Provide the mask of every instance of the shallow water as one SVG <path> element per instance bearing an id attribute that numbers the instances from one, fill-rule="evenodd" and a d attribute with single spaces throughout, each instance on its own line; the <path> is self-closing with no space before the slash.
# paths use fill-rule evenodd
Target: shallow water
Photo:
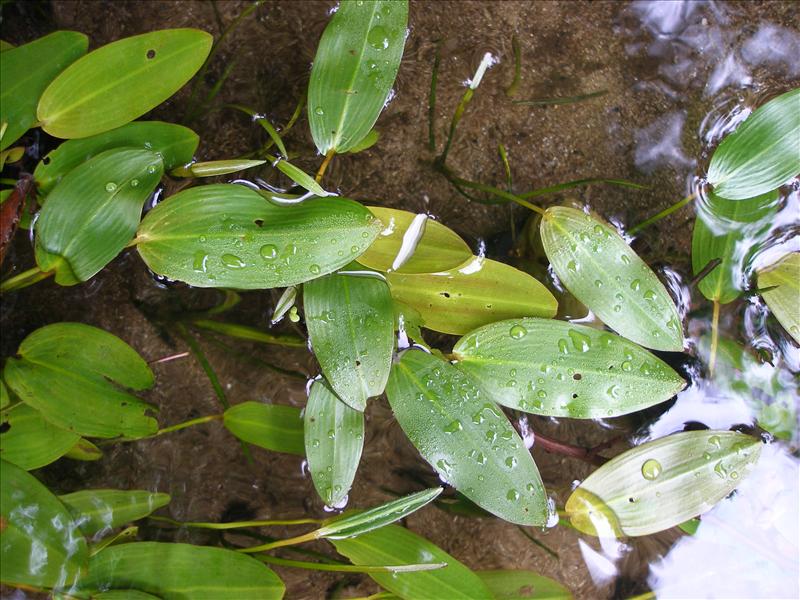
<path id="1" fill-rule="evenodd" d="M 486 74 L 462 122 L 448 164 L 464 177 L 498 186 L 505 180 L 496 144 L 507 146 L 516 192 L 585 177 L 624 177 L 651 187 L 643 191 L 596 185 L 544 199 L 586 206 L 625 230 L 697 189 L 701 200 L 648 228 L 632 241 L 634 249 L 660 274 L 682 309 L 689 345 L 685 356 L 663 356 L 692 382 L 676 399 L 632 416 L 586 423 L 529 416 L 517 425 L 559 440 L 585 447 L 617 439 L 604 456 L 687 427 L 742 428 L 752 432 L 764 405 L 787 405 L 789 439 L 764 445 L 758 469 L 704 518 L 696 536 L 683 536 L 676 530 L 636 539 L 596 539 L 562 527 L 529 533 L 559 554 L 554 559 L 509 523 L 452 515 L 431 506 L 405 520 L 406 524 L 473 568 L 530 568 L 564 583 L 578 598 L 627 598 L 654 588 L 660 597 L 797 597 L 798 530 L 797 392 L 800 352 L 754 293 L 723 307 L 720 334 L 752 353 L 745 369 L 718 369 L 716 378 L 708 376 L 706 347 L 712 305 L 691 285 L 691 226 L 707 200 L 701 179 L 716 143 L 757 105 L 800 84 L 798 10 L 791 2 L 739 3 L 418 2 L 411 5 L 410 32 L 393 99 L 378 124 L 382 140 L 364 154 L 337 157 L 325 179 L 348 197 L 433 214 L 478 249 L 485 242 L 487 256 L 515 263 L 546 280 L 540 248 L 523 243 L 527 211 L 472 203 L 459 196 L 430 165 L 434 155 L 427 147 L 427 98 L 436 43 L 442 42 L 436 122 L 440 149 L 453 109 L 485 51 L 500 59 Z M 58 492 L 104 487 L 159 490 L 173 495 L 165 514 L 181 521 L 322 517 L 325 513 L 299 458 L 256 450 L 249 465 L 235 440 L 216 423 L 151 440 L 113 446 L 99 463 L 60 461 L 36 474 Z M 201 135 L 200 159 L 230 158 L 263 144 L 262 131 L 240 114 L 220 108 L 225 101 L 250 105 L 279 123 L 286 121 L 303 89 L 316 44 L 332 4 L 324 2 L 266 3 L 232 33 L 209 72 L 208 86 L 233 59 L 237 63 L 213 109 L 192 125 Z M 221 294 L 155 283 L 134 253 L 128 253 L 85 285 L 65 289 L 48 282 L 2 298 L 2 356 L 11 355 L 25 335 L 47 323 L 72 320 L 94 324 L 122 337 L 150 361 L 185 350 L 184 344 L 158 324 L 172 315 L 218 302 Z M 161 27 L 199 26 L 217 35 L 247 4 L 218 2 L 219 20 L 209 3 L 135 2 L 53 2 L 51 12 L 5 6 L 1 37 L 18 43 L 60 27 L 87 32 L 94 46 L 125 36 Z M 365 508 L 389 499 L 385 489 L 404 494 L 438 480 L 392 419 L 388 404 L 382 398 L 369 404 L 364 454 L 348 506 Z M 318 372 L 310 353 L 225 340 L 240 356 L 200 338 L 231 403 L 252 400 L 304 406 L 306 380 L 279 375 L 253 362 L 252 357 L 312 376 Z M 158 385 L 145 397 L 159 407 L 164 426 L 221 410 L 203 370 L 189 357 L 153 365 Z M 799 245 L 800 184 L 784 189 L 762 245 L 739 280 Z M 290 598 L 357 597 L 378 591 L 366 576 L 313 573 L 278 567 Z M 573 486 L 595 468 L 578 460 L 544 451 L 534 438 L 533 452 L 548 490 L 562 507 Z M 575 104 L 541 107 L 512 104 L 504 92 L 513 77 L 512 32 L 521 43 L 522 77 L 516 99 L 570 96 L 604 90 L 606 94 Z M 266 328 L 279 291 L 251 293 L 224 319 Z M 141 528 L 141 538 L 217 544 L 217 536 L 199 531 L 162 529 L 150 524 Z M 292 147 L 305 152 L 297 164 L 312 171 L 318 162 L 302 121 L 289 139 Z M 28 268 L 32 260 L 29 242 L 21 234 L 6 264 Z M 179 121 L 188 98 L 184 92 L 156 111 L 157 118 Z M 584 308 L 568 297 L 560 298 L 563 316 L 592 322 Z M 432 334 L 428 339 L 444 349 L 452 340 Z M 273 170 L 254 174 L 278 184 Z"/>

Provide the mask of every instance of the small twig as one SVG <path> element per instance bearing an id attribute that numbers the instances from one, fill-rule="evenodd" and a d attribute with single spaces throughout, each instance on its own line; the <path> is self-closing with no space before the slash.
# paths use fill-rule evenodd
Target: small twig
<path id="1" fill-rule="evenodd" d="M 718 266 L 722 263 L 722 259 L 716 258 L 708 262 L 689 283 L 689 287 L 693 289 Z"/>
<path id="2" fill-rule="evenodd" d="M 148 361 L 148 364 L 151 365 L 159 364 L 173 361 L 190 355 L 190 352 L 186 351 L 187 352 L 183 352 L 166 356 L 161 358 L 152 360 L 153 361 Z"/>
<path id="3" fill-rule="evenodd" d="M 326 170 L 332 159 L 335 154 L 335 150 L 331 149 L 326 155 L 315 177 L 315 182 L 320 183 L 323 177 Z"/>
<path id="4" fill-rule="evenodd" d="M 515 95 L 521 79 L 521 50 L 517 35 L 512 35 L 512 50 L 514 58 L 514 76 L 512 81 L 505 91 L 506 96 L 510 98 Z"/>
<path id="5" fill-rule="evenodd" d="M 698 192 L 694 192 L 666 209 L 663 210 L 630 229 L 628 231 L 628 235 L 634 235 L 643 229 L 668 216 L 687 205 L 690 202 L 696 198 Z"/>

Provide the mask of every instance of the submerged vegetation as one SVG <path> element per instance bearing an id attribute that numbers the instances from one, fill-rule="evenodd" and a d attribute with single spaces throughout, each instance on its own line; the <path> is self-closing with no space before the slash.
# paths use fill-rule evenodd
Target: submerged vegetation
<path id="1" fill-rule="evenodd" d="M 714 326 L 697 353 L 720 387 L 756 403 L 759 428 L 780 439 L 797 441 L 796 380 L 738 381 L 744 363 L 757 359 L 717 333 L 721 306 L 748 294 L 763 297 L 788 344 L 800 343 L 800 253 L 787 253 L 754 274 L 747 266 L 782 198 L 780 190 L 800 174 L 800 88 L 778 95 L 758 108 L 718 145 L 698 191 L 626 233 L 586 207 L 534 205 L 550 193 L 592 183 L 640 188 L 621 179 L 578 180 L 522 194 L 514 193 L 506 152 L 500 146 L 508 181 L 501 188 L 461 178 L 446 162 L 456 131 L 492 60 L 485 56 L 456 109 L 442 150 L 431 165 L 468 201 L 521 205 L 533 211 L 526 235 L 540 242 L 553 276 L 547 281 L 473 251 L 456 232 L 431 217 L 346 198 L 325 187 L 325 172 L 337 155 L 367 150 L 380 139 L 374 127 L 394 86 L 407 36 L 408 6 L 405 0 L 342 0 L 320 39 L 306 95 L 283 130 L 249 107 L 235 106 L 264 128 L 271 141 L 251 156 L 211 162 L 194 161 L 200 137 L 182 124 L 136 120 L 169 98 L 202 70 L 214 47 L 210 34 L 194 29 L 168 29 L 122 39 L 90 52 L 84 35 L 63 30 L 0 53 L 0 161 L 19 172 L 2 196 L 2 257 L 18 229 L 30 229 L 37 262 L 0 282 L 4 296 L 51 277 L 61 287 L 86 283 L 129 247 L 160 280 L 225 291 L 222 303 L 203 313 L 191 313 L 162 323 L 198 358 L 224 410 L 170 426 L 159 422 L 156 408 L 138 397 L 156 383 L 150 367 L 134 348 L 108 332 L 81 323 L 59 322 L 32 331 L 4 363 L 0 383 L 1 535 L 0 582 L 70 598 L 282 598 L 285 587 L 270 565 L 369 574 L 389 598 L 518 598 L 528 588 L 549 599 L 571 596 L 564 586 L 532 571 L 475 571 L 397 522 L 432 502 L 462 514 L 493 516 L 521 526 L 568 527 L 599 537 L 636 537 L 680 527 L 685 531 L 740 484 L 757 465 L 764 444 L 757 429 L 684 431 L 636 446 L 607 461 L 593 450 L 578 456 L 599 467 L 575 488 L 563 507 L 550 497 L 530 451 L 532 436 L 508 416 L 519 413 L 570 419 L 603 419 L 637 413 L 670 400 L 688 385 L 677 356 L 694 351 L 685 337 L 685 312 L 661 278 L 630 246 L 631 234 L 693 201 L 698 205 L 691 255 L 698 290 L 710 302 Z M 321 519 L 181 523 L 155 513 L 170 503 L 169 495 L 143 490 L 83 490 L 58 496 L 29 472 L 63 459 L 103 460 L 105 449 L 217 421 L 247 446 L 304 457 L 319 498 L 338 515 Z M 289 347 L 310 347 L 322 373 L 309 382 L 306 408 L 228 399 L 211 365 L 188 332 L 190 328 Z M 364 510 L 345 510 L 365 443 L 367 404 L 385 393 L 398 424 L 443 484 Z M 244 291 L 286 288 L 271 317 L 304 324 L 307 337 L 250 328 L 224 319 Z M 217 547 L 138 540 L 138 520 L 167 525 L 242 533 Z M 284 138 L 304 107 L 320 165 L 315 175 L 298 168 Z M 202 184 L 202 179 L 269 164 L 294 183 L 289 190 L 246 182 Z M 24 136 L 33 127 L 64 141 L 43 156 L 29 175 Z M 326 539 L 341 557 L 305 552 L 306 561 L 277 557 L 275 551 Z M 558 318 L 559 297 L 569 294 L 597 318 L 580 324 Z M 284 538 L 265 537 L 258 528 L 301 526 L 311 530 Z M 569 104 L 602 95 L 597 91 L 577 97 L 516 102 Z M 581 450 L 542 438 L 542 443 L 573 456 Z M 446 347 L 443 335 L 425 338 L 425 331 L 461 336 Z M 166 177 L 180 182 L 160 199 Z M 438 58 L 429 98 L 435 104 Z M 431 118 L 430 145 L 436 151 L 436 127 Z M 304 375 L 267 365 L 293 378 Z"/>

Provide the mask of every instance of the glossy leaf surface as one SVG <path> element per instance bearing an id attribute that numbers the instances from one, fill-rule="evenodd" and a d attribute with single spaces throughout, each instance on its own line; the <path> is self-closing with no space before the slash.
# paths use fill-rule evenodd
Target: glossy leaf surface
<path id="1" fill-rule="evenodd" d="M 50 82 L 65 68 L 86 53 L 88 46 L 88 38 L 83 34 L 71 31 L 57 31 L 24 45 L 4 51 L 0 67 L 0 127 L 7 123 L 5 131 L 0 140 L 0 150 L 7 148 L 30 128 L 36 121 L 36 107 L 43 92 Z"/>
<path id="2" fill-rule="evenodd" d="M 434 273 L 456 268 L 471 259 L 472 253 L 466 242 L 450 229 L 430 217 L 426 222 L 424 231 L 417 243 L 412 257 L 395 271 L 399 273 Z M 382 207 L 370 206 L 369 210 L 383 223 L 384 229 L 367 250 L 357 259 L 359 263 L 369 268 L 384 272 L 392 270 L 392 266 L 402 247 L 404 236 L 416 215 L 412 212 Z"/>
<path id="3" fill-rule="evenodd" d="M 684 387 L 685 381 L 663 361 L 639 346 L 623 338 L 601 330 L 562 321 L 530 318 L 497 322 L 481 328 L 460 339 L 453 349 L 458 368 L 473 378 L 490 399 L 510 408 L 547 416 L 578 418 L 607 418 L 637 411 L 669 399 Z"/>
<path id="4" fill-rule="evenodd" d="M 360 461 L 364 442 L 364 418 L 363 414 L 344 403 L 332 392 L 325 381 L 316 381 L 312 384 L 304 415 L 304 433 L 305 453 L 314 485 L 319 495 L 327 506 L 335 507 L 342 504 L 346 501 Z"/>
<path id="5" fill-rule="evenodd" d="M 404 353 L 401 359 L 393 365 L 387 388 L 388 399 L 398 423 L 425 460 L 436 470 L 440 477 L 484 509 L 508 521 L 526 525 L 545 525 L 548 519 L 547 497 L 537 468 L 519 436 L 497 405 L 481 392 L 471 379 L 448 362 L 420 350 L 413 349 Z"/>
<path id="6" fill-rule="evenodd" d="M 0 409 L 6 408 L 11 402 L 10 396 L 7 388 L 1 379 L 0 382 Z"/>
<path id="7" fill-rule="evenodd" d="M 703 513 L 728 495 L 749 472 L 757 461 L 761 450 L 761 441 L 749 436 L 731 431 L 702 430 L 677 433 L 634 448 L 616 457 L 595 471 L 572 493 L 565 506 L 572 525 L 581 531 L 593 535 L 614 535 L 641 536 L 662 531 Z"/>
<path id="8" fill-rule="evenodd" d="M 178 91 L 199 69 L 208 55 L 213 41 L 211 34 L 195 29 L 166 29 L 121 39 L 93 51 L 68 67 L 45 90 L 38 104 L 37 117 L 45 131 L 56 137 L 65 138 L 87 137 L 122 126 L 156 107 Z"/>
<path id="9" fill-rule="evenodd" d="M 308 93 L 308 118 L 313 138 L 319 152 L 324 155 L 332 150 L 338 153 L 346 152 L 360 143 L 369 132 L 380 114 L 388 97 L 397 73 L 404 48 L 408 15 L 408 4 L 406 0 L 365 0 L 361 2 L 346 0 L 340 4 L 322 35 L 313 64 Z"/>
<path id="10" fill-rule="evenodd" d="M 36 257 L 39 268 L 43 271 L 56 270 L 55 281 L 62 285 L 72 285 L 89 279 L 109 263 L 131 240 L 139 223 L 144 202 L 158 183 L 163 172 L 163 163 L 157 155 L 147 150 L 120 148 L 104 152 L 71 171 L 50 194 L 36 222 Z"/>
<path id="11" fill-rule="evenodd" d="M 758 276 L 758 287 L 766 290 L 761 293 L 768 306 L 780 323 L 793 338 L 800 344 L 800 252 L 795 252 L 786 256 L 770 267 L 760 272 Z"/>
<path id="12" fill-rule="evenodd" d="M 496 600 L 568 600 L 572 598 L 572 594 L 564 587 L 556 581 L 532 571 L 518 570 L 488 570 L 474 572 L 488 587 Z"/>
<path id="13" fill-rule="evenodd" d="M 447 564 L 445 568 L 411 573 L 370 573 L 370 577 L 382 587 L 406 600 L 417 600 L 423 598 L 446 598 L 450 600 L 489 600 L 493 598 L 492 593 L 476 574 L 453 557 L 422 537 L 400 526 L 390 525 L 353 538 L 332 541 L 337 551 L 357 565 L 382 564 L 417 564 L 422 559 L 426 562 Z"/>
<path id="14" fill-rule="evenodd" d="M 145 413 L 151 407 L 123 389 L 143 390 L 153 386 L 153 375 L 147 364 L 136 351 L 120 339 L 100 329 L 77 323 L 58 323 L 39 328 L 23 340 L 15 357 L 8 358 L 4 371 L 4 380 L 19 398 L 40 412 L 43 417 L 55 425 L 84 436 L 107 438 L 120 436 L 134 438 L 150 435 L 157 430 L 157 422 Z"/>
<path id="15" fill-rule="evenodd" d="M 102 450 L 90 441 L 84 438 L 79 438 L 75 445 L 64 455 L 67 458 L 83 461 L 93 461 L 101 459 L 104 456 Z"/>
<path id="16" fill-rule="evenodd" d="M 709 166 L 708 179 L 717 195 L 734 200 L 751 198 L 778 188 L 800 173 L 800 89 L 794 89 L 775 98 L 756 110 L 732 133 L 725 137 L 714 153 Z"/>
<path id="17" fill-rule="evenodd" d="M 124 147 L 150 150 L 161 157 L 165 171 L 191 162 L 200 140 L 195 131 L 179 125 L 155 121 L 138 121 L 106 132 L 82 139 L 67 140 L 49 153 L 40 161 L 33 174 L 40 194 L 47 195 L 65 175 L 83 163 L 97 155 L 108 150 Z"/>
<path id="18" fill-rule="evenodd" d="M 294 407 L 282 405 L 268 404 L 252 401 L 248 401 L 234 406 L 225 411 L 224 418 L 224 425 L 231 433 L 241 440 L 258 446 L 264 449 L 304 456 L 304 443 L 303 420 L 300 414 L 300 410 Z"/>
<path id="19" fill-rule="evenodd" d="M 0 457 L 26 470 L 30 470 L 42 467 L 51 463 L 70 451 L 80 439 L 79 435 L 51 424 L 36 409 L 23 404 L 3 414 L 0 423 Z"/>
<path id="20" fill-rule="evenodd" d="M 51 492 L 35 478 L 19 467 L 5 461 L 0 461 L 0 573 L 0 579 L 5 584 L 19 584 L 37 587 L 57 588 L 68 587 L 75 581 L 88 558 L 87 544 L 67 510 Z"/>
<path id="21" fill-rule="evenodd" d="M 423 326 L 440 332 L 462 335 L 480 326 L 503 319 L 532 316 L 553 317 L 557 309 L 557 302 L 545 286 L 531 276 L 508 265 L 491 260 L 476 258 L 459 269 L 431 274 L 410 274 L 390 273 L 386 275 L 393 299 L 416 309 L 423 318 Z"/>
<path id="22" fill-rule="evenodd" d="M 247 169 L 265 164 L 265 160 L 233 159 L 231 160 L 225 160 L 196 162 L 189 165 L 179 167 L 171 172 L 171 175 L 181 177 L 209 177 L 235 173 Z"/>
<path id="23" fill-rule="evenodd" d="M 157 509 L 169 503 L 171 498 L 168 494 L 151 492 L 143 490 L 130 490 L 99 489 L 95 490 L 83 490 L 58 497 L 68 509 L 84 534 L 90 536 L 101 531 L 114 528 L 147 516 Z"/>
<path id="24" fill-rule="evenodd" d="M 541 221 L 540 232 L 545 252 L 560 280 L 569 291 L 607 325 L 623 336 L 645 347 L 665 351 L 682 351 L 684 343 L 680 316 L 672 298 L 656 275 L 627 244 L 614 228 L 576 209 L 561 206 L 548 209 Z"/>
<path id="25" fill-rule="evenodd" d="M 242 289 L 262 289 L 289 286 L 322 276 L 343 267 L 364 251 L 378 234 L 380 224 L 367 209 L 354 201 L 340 198 L 311 199 L 293 206 L 275 206 L 252 190 L 240 185 L 218 184 L 192 188 L 172 196 L 152 209 L 141 222 L 137 237 L 138 249 L 146 264 L 156 273 L 200 287 L 228 287 Z"/>
<path id="26" fill-rule="evenodd" d="M 313 177 L 303 171 L 298 167 L 282 159 L 277 161 L 275 167 L 294 182 L 315 195 L 321 197 L 329 196 L 329 194 Z"/>
<path id="27" fill-rule="evenodd" d="M 334 274 L 308 282 L 304 287 L 305 318 L 311 344 L 322 370 L 331 386 L 341 400 L 356 410 L 364 411 L 368 398 L 380 395 L 384 390 L 389 373 L 394 345 L 394 313 L 391 296 L 385 282 L 378 278 Z"/>
<path id="28" fill-rule="evenodd" d="M 257 598 L 267 600 L 278 600 L 283 597 L 284 585 L 273 571 L 252 557 L 231 550 L 175 543 L 137 542 L 110 546 L 91 558 L 87 574 L 80 579 L 78 590 L 83 596 L 92 592 L 111 588 L 135 589 L 168 600 L 240 600 L 244 598 Z"/>
<path id="29" fill-rule="evenodd" d="M 157 596 L 136 590 L 126 589 L 128 590 L 110 590 L 92 595 L 92 600 L 159 600 L 158 596 Z"/>
<path id="30" fill-rule="evenodd" d="M 354 154 L 365 150 L 371 147 L 377 143 L 379 139 L 380 135 L 378 131 L 373 129 L 366 134 L 362 140 L 353 146 L 348 150 L 349 153 Z"/>

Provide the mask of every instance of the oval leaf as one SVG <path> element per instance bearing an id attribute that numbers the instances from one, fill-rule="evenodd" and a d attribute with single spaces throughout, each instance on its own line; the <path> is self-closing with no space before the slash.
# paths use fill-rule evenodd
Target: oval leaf
<path id="1" fill-rule="evenodd" d="M 139 228 L 137 238 L 139 252 L 151 271 L 199 287 L 228 287 L 242 289 L 262 289 L 294 285 L 332 272 L 346 265 L 366 249 L 379 232 L 380 224 L 367 209 L 354 201 L 340 198 L 311 199 L 293 206 L 275 206 L 257 193 L 241 185 L 219 184 L 193 188 L 176 194 L 158 205 L 146 215 Z"/>
<path id="2" fill-rule="evenodd" d="M 369 206 L 369 210 L 383 223 L 385 228 L 365 252 L 357 260 L 361 265 L 383 272 L 394 270 L 400 273 L 433 273 L 456 268 L 472 258 L 472 253 L 466 242 L 450 229 L 433 219 L 427 219 L 423 234 L 418 240 L 410 259 L 397 269 L 391 268 L 403 245 L 404 237 L 416 215 L 407 211 L 381 207 Z"/>
<path id="3" fill-rule="evenodd" d="M 0 580 L 5 584 L 61 589 L 68 588 L 73 584 L 88 560 L 87 544 L 67 510 L 53 494 L 35 478 L 19 467 L 5 461 L 0 461 L 0 532 Z"/>
<path id="4" fill-rule="evenodd" d="M 315 381 L 311 387 L 307 405 L 304 412 L 304 435 L 305 453 L 314 485 L 318 493 L 326 505 L 333 507 L 343 505 L 346 501 L 360 461 L 364 442 L 364 415 L 343 402 L 332 392 L 325 381 Z"/>
<path id="5" fill-rule="evenodd" d="M 80 438 L 76 443 L 64 456 L 73 460 L 88 461 L 95 461 L 100 459 L 104 456 L 102 450 L 90 441 L 84 438 Z"/>
<path id="6" fill-rule="evenodd" d="M 127 490 L 100 489 L 96 490 L 84 490 L 59 496 L 60 501 L 68 508 L 84 535 L 89 536 L 123 525 L 131 521 L 137 520 L 147 516 L 159 508 L 168 504 L 171 498 L 168 494 L 151 492 L 142 490 Z"/>
<path id="7" fill-rule="evenodd" d="M 131 123 L 110 131 L 86 138 L 66 141 L 50 152 L 40 161 L 34 172 L 34 176 L 40 196 L 49 194 L 59 181 L 72 170 L 93 157 L 108 150 L 124 147 L 150 150 L 160 156 L 166 171 L 191 161 L 199 143 L 199 138 L 194 131 L 179 125 L 155 121 L 141 121 Z"/>
<path id="8" fill-rule="evenodd" d="M 259 402 L 249 401 L 233 406 L 224 412 L 224 425 L 230 432 L 242 441 L 256 445 L 264 449 L 304 456 L 303 420 L 299 409 L 290 406 L 269 404 L 264 404 Z"/>
<path id="9" fill-rule="evenodd" d="M 80 33 L 69 31 L 57 31 L 27 44 L 4 51 L 0 65 L 0 128 L 6 128 L 0 139 L 0 150 L 7 148 L 27 131 L 36 121 L 36 107 L 42 94 L 50 82 L 69 65 L 85 54 L 88 48 L 88 38 Z"/>
<path id="10" fill-rule="evenodd" d="M 352 1 L 342 2 L 323 33 L 313 64 L 308 93 L 308 117 L 313 138 L 319 152 L 324 155 L 331 151 L 338 153 L 346 152 L 360 143 L 371 130 L 386 102 L 397 73 L 405 44 L 408 10 L 407 0 L 365 0 L 360 3 Z"/>
<path id="11" fill-rule="evenodd" d="M 59 138 L 81 138 L 107 131 L 128 123 L 159 105 L 181 88 L 201 67 L 209 53 L 213 40 L 211 34 L 195 29 L 167 29 L 121 39 L 93 51 L 74 63 L 58 76 L 45 90 L 38 104 L 37 117 L 46 132 Z"/>
<path id="12" fill-rule="evenodd" d="M 43 271 L 56 270 L 55 281 L 62 285 L 72 285 L 89 279 L 114 259 L 132 238 L 140 219 L 143 205 L 159 181 L 163 172 L 163 163 L 157 155 L 147 150 L 121 148 L 103 152 L 71 171 L 50 194 L 36 222 L 36 257 L 39 268 Z"/>
<path id="13" fill-rule="evenodd" d="M 472 262 L 457 270 L 427 274 L 386 273 L 393 299 L 417 310 L 423 318 L 423 326 L 440 332 L 462 335 L 480 326 L 503 319 L 531 316 L 553 317 L 557 309 L 557 302 L 547 288 L 531 276 L 508 265 L 491 260 L 475 257 Z"/>
<path id="14" fill-rule="evenodd" d="M 546 525 L 548 518 L 547 497 L 537 468 L 519 436 L 500 409 L 480 392 L 472 380 L 449 363 L 420 350 L 413 349 L 404 353 L 400 361 L 394 364 L 387 386 L 387 395 L 394 414 L 398 422 L 425 460 L 436 470 L 440 477 L 484 509 L 508 521 L 526 525 Z"/>
<path id="15" fill-rule="evenodd" d="M 570 600 L 573 596 L 567 589 L 557 582 L 533 571 L 517 570 L 492 570 L 475 572 L 491 591 L 496 600 Z"/>
<path id="16" fill-rule="evenodd" d="M 318 197 L 325 197 L 332 194 L 323 189 L 321 185 L 312 177 L 294 165 L 283 159 L 280 159 L 275 163 L 275 167 L 297 184 Z"/>
<path id="17" fill-rule="evenodd" d="M 545 252 L 561 282 L 576 298 L 590 309 L 607 325 L 623 336 L 648 348 L 666 351 L 682 351 L 684 343 L 680 317 L 672 298 L 656 275 L 638 256 L 612 227 L 576 209 L 561 206 L 548 208 L 541 222 L 540 232 Z"/>
<path id="18" fill-rule="evenodd" d="M 800 173 L 800 87 L 775 98 L 755 111 L 732 133 L 724 138 L 714 153 L 709 166 L 708 179 L 717 195 L 734 200 L 751 198 L 778 188 Z"/>
<path id="19" fill-rule="evenodd" d="M 136 542 L 107 547 L 90 559 L 88 572 L 78 582 L 78 591 L 84 595 L 111 588 L 129 588 L 169 599 L 204 600 L 211 598 L 215 600 L 240 600 L 244 598 L 257 598 L 265 600 L 279 600 L 283 597 L 284 585 L 273 571 L 252 557 L 230 550 L 176 543 Z"/>
<path id="20" fill-rule="evenodd" d="M 364 411 L 368 398 L 382 394 L 389 374 L 394 346 L 394 310 L 389 290 L 385 282 L 377 278 L 334 274 L 309 282 L 304 287 L 305 319 L 312 348 L 329 383 L 341 400 L 358 411 Z"/>
<path id="21" fill-rule="evenodd" d="M 800 344 L 800 304 L 798 300 L 800 296 L 800 252 L 795 252 L 786 256 L 770 267 L 760 272 L 758 276 L 758 287 L 764 290 L 761 294 L 770 309 L 787 332 Z"/>
<path id="22" fill-rule="evenodd" d="M 128 590 L 110 590 L 92 595 L 92 600 L 160 600 L 157 596 L 136 590 L 126 589 Z"/>
<path id="23" fill-rule="evenodd" d="M 339 553 L 345 556 L 357 565 L 384 564 L 417 564 L 422 558 L 429 563 L 444 563 L 448 566 L 441 569 L 408 573 L 369 573 L 370 577 L 382 587 L 407 600 L 417 600 L 423 598 L 446 598 L 450 600 L 489 600 L 495 597 L 476 574 L 452 556 L 418 535 L 400 526 L 390 525 L 354 538 L 334 540 L 333 543 Z"/>
<path id="24" fill-rule="evenodd" d="M 762 446 L 757 439 L 737 432 L 705 430 L 684 432 L 658 439 L 624 452 L 593 472 L 571 495 L 565 507 L 573 526 L 587 534 L 641 536 L 662 531 L 701 514 L 728 495 L 749 472 L 757 461 Z"/>
<path id="25" fill-rule="evenodd" d="M 153 375 L 147 364 L 136 351 L 120 339 L 100 329 L 77 323 L 59 323 L 40 328 L 24 339 L 19 348 L 16 356 L 8 359 L 2 376 L 13 392 L 23 401 L 39 411 L 43 417 L 54 425 L 85 436 L 106 438 L 117 437 L 136 438 L 154 434 L 158 426 L 156 420 L 146 415 L 149 406 L 136 397 L 119 388 L 143 390 L 153 386 Z"/>
<path id="26" fill-rule="evenodd" d="M 27 405 L 22 404 L 4 413 L 0 425 L 0 457 L 26 470 L 31 470 L 50 464 L 69 452 L 80 441 L 80 436 L 74 433 L 53 425 L 43 418 L 38 411 Z"/>
<path id="27" fill-rule="evenodd" d="M 180 177 L 209 177 L 223 175 L 237 172 L 267 163 L 263 160 L 233 159 L 231 160 L 225 160 L 201 162 L 196 162 L 173 170 L 170 175 Z"/>
<path id="28" fill-rule="evenodd" d="M 637 345 L 616 335 L 588 327 L 560 321 L 531 318 L 518 320 L 503 321 L 482 327 L 459 340 L 452 351 L 458 360 L 457 367 L 473 378 L 489 398 L 510 408 L 547 416 L 578 418 L 601 418 L 617 416 L 637 411 L 669 399 L 685 386 L 684 380 L 664 362 Z"/>

